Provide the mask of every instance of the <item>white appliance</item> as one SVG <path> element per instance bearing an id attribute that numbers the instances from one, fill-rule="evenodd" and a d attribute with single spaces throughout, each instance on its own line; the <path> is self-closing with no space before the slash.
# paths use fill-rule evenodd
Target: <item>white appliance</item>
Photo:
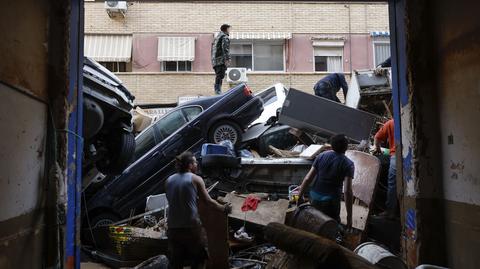
<path id="1" fill-rule="evenodd" d="M 247 69 L 245 68 L 228 68 L 226 72 L 227 80 L 227 82 L 232 83 L 239 83 L 246 82 L 248 81 L 247 74 Z"/>
<path id="2" fill-rule="evenodd" d="M 127 11 L 127 1 L 105 1 L 104 7 L 110 17 L 115 17 L 118 15 L 125 17 L 125 15 Z"/>

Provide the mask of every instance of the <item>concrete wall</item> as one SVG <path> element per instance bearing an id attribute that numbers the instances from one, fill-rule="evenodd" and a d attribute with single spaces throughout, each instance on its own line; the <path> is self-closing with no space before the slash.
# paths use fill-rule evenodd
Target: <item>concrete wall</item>
<path id="1" fill-rule="evenodd" d="M 4 4 L 0 10 L 0 30 L 2 37 L 0 44 L 0 56 L 2 60 L 0 64 L 0 123 L 3 129 L 0 142 L 0 268 L 41 268 L 44 258 L 44 239 L 46 228 L 45 216 L 46 194 L 46 180 L 44 172 L 46 139 L 48 86 L 47 81 L 47 39 L 48 5 L 47 1 L 38 1 L 34 6 L 30 1 L 22 0 L 14 3 Z"/>
<path id="2" fill-rule="evenodd" d="M 74 147 L 67 148 L 67 128 L 70 132 L 69 139 L 76 141 L 75 134 L 82 132 L 75 128 L 78 121 L 75 99 L 78 95 L 78 73 L 71 68 L 78 65 L 79 56 L 76 47 L 79 35 L 70 33 L 80 27 L 82 19 L 78 17 L 80 9 L 80 1 L 39 1 L 19 0 L 2 5 L 0 12 L 0 31 L 3 37 L 0 46 L 0 123 L 3 128 L 0 143 L 0 268 L 74 268 L 78 235 L 75 231 L 76 196 L 76 192 L 81 186 L 70 188 L 68 200 L 66 183 L 74 184 L 81 181 L 75 179 L 74 175 L 81 163 L 74 163 L 82 157 Z M 66 181 L 66 175 L 70 175 L 70 180 Z M 65 226 L 71 232 L 65 233 Z M 67 157 L 70 163 L 67 170 Z"/>
<path id="3" fill-rule="evenodd" d="M 439 111 L 441 138 L 443 186 L 445 203 L 446 239 L 449 265 L 453 268 L 477 268 L 480 262 L 478 252 L 480 245 L 480 126 L 474 122 L 480 117 L 480 82 L 479 78 L 480 70 L 480 21 L 476 12 L 480 7 L 480 3 L 469 1 L 458 1 L 452 6 L 450 1 L 442 0 L 435 3 L 435 30 L 438 47 L 436 58 L 439 65 L 438 70 Z"/>
<path id="4" fill-rule="evenodd" d="M 397 17 L 400 27 L 406 27 L 404 59 L 400 59 L 400 75 L 399 79 L 408 87 L 400 87 L 401 141 L 402 169 L 399 169 L 402 203 L 402 220 L 404 224 L 404 253 L 410 266 L 425 263 L 447 266 L 451 268 L 477 268 L 480 261 L 478 250 L 480 246 L 480 146 L 480 127 L 476 122 L 480 115 L 480 86 L 478 78 L 480 71 L 480 22 L 476 13 L 480 7 L 480 3 L 466 0 L 453 2 L 445 0 L 401 1 L 394 1 L 402 10 Z"/>

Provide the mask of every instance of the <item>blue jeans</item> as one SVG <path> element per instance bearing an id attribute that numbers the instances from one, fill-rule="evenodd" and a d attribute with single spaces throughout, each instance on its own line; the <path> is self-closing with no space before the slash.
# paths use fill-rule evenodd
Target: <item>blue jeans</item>
<path id="1" fill-rule="evenodd" d="M 391 155 L 390 162 L 388 176 L 387 195 L 386 206 L 387 210 L 392 211 L 396 210 L 397 202 L 396 181 L 396 157 Z"/>

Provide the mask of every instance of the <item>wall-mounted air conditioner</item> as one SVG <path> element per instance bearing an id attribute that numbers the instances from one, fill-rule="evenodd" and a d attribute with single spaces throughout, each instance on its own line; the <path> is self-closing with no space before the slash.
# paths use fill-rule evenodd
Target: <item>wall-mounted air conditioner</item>
<path id="1" fill-rule="evenodd" d="M 226 72 L 227 80 L 227 82 L 232 83 L 239 83 L 246 82 L 248 81 L 247 74 L 247 69 L 245 68 L 228 68 Z"/>
<path id="2" fill-rule="evenodd" d="M 105 5 L 104 3 L 105 9 L 109 17 L 115 17 L 119 15 L 123 17 L 125 17 L 125 15 L 127 11 L 127 1 L 105 1 Z"/>

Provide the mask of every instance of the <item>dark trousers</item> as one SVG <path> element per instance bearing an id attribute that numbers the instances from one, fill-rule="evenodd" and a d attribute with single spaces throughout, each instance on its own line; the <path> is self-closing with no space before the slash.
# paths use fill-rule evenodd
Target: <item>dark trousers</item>
<path id="1" fill-rule="evenodd" d="M 325 201 L 320 201 L 312 200 L 311 203 L 313 207 L 340 223 L 340 199 L 335 199 L 331 200 Z"/>
<path id="2" fill-rule="evenodd" d="M 215 75 L 216 75 L 215 79 L 215 83 L 214 88 L 216 94 L 220 94 L 221 92 L 221 88 L 223 80 L 225 77 L 225 73 L 227 69 L 226 65 L 219 65 L 214 67 Z"/>
<path id="3" fill-rule="evenodd" d="M 208 257 L 207 238 L 206 233 L 203 227 L 199 226 L 200 227 L 184 228 L 176 228 L 168 229 L 167 234 L 168 238 L 168 242 L 170 267 L 174 269 L 183 268 L 183 266 L 190 265 L 192 269 L 204 268 Z"/>
<path id="4" fill-rule="evenodd" d="M 394 154 L 390 159 L 390 162 L 388 176 L 388 183 L 387 194 L 386 207 L 388 212 L 393 213 L 396 211 L 397 205 L 397 198 L 396 183 L 397 185 L 396 178 L 396 158 Z"/>
<path id="5" fill-rule="evenodd" d="M 338 90 L 331 88 L 332 87 L 328 84 L 324 82 L 320 82 L 319 84 L 315 85 L 314 91 L 315 95 L 340 103 L 340 101 L 336 95 L 336 93 Z"/>

